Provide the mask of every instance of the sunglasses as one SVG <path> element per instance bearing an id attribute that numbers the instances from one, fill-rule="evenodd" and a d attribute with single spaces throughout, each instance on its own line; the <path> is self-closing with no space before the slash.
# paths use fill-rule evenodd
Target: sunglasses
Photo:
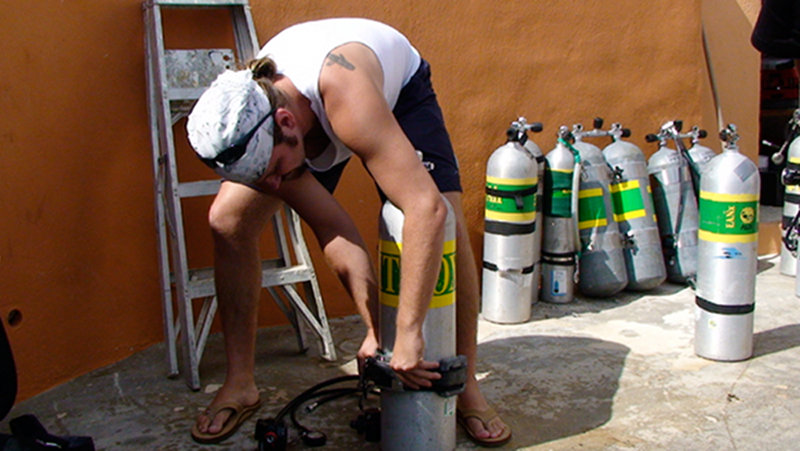
<path id="1" fill-rule="evenodd" d="M 250 141 L 261 126 L 267 119 L 275 113 L 276 108 L 274 106 L 252 129 L 234 144 L 220 152 L 218 155 L 213 158 L 200 158 L 203 163 L 212 169 L 216 169 L 219 164 L 226 165 L 232 164 L 239 160 L 244 154 Z"/>

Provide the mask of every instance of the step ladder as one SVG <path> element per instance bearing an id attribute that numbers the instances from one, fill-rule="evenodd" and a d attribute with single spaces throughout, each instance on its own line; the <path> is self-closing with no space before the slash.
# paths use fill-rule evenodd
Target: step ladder
<path id="1" fill-rule="evenodd" d="M 247 61 L 257 53 L 258 43 L 248 1 L 182 0 L 146 0 L 144 4 L 146 66 L 148 101 L 153 157 L 156 225 L 157 231 L 164 329 L 167 345 L 167 358 L 170 378 L 179 375 L 178 343 L 181 349 L 181 368 L 188 386 L 196 391 L 200 388 L 199 365 L 217 306 L 212 268 L 190 268 L 187 257 L 181 200 L 186 198 L 216 195 L 220 184 L 220 179 L 189 182 L 179 182 L 173 127 L 180 120 L 188 115 L 194 103 L 220 72 L 227 68 L 233 68 L 235 61 Z M 318 336 L 321 357 L 327 360 L 336 360 L 336 354 L 316 276 L 302 232 L 299 218 L 292 209 L 285 207 L 273 217 L 272 223 L 278 257 L 262 261 L 262 284 L 285 314 L 294 328 L 301 351 L 305 351 L 305 328 L 309 328 Z M 213 8 L 230 10 L 236 49 L 165 49 L 162 13 L 163 8 Z M 203 299 L 198 313 L 193 310 L 193 299 Z M 294 251 L 294 260 L 289 252 L 286 229 Z M 298 293 L 296 286 L 302 287 L 305 298 Z M 177 319 L 174 314 L 173 301 L 177 306 Z"/>

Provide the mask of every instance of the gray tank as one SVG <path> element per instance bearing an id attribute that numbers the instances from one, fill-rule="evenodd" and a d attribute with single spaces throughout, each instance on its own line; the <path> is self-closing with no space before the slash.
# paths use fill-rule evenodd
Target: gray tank
<path id="1" fill-rule="evenodd" d="M 663 128 L 660 135 L 648 135 L 648 141 L 656 140 L 660 142 L 658 150 L 648 160 L 648 171 L 652 178 L 653 198 L 668 280 L 672 282 L 682 284 L 694 281 L 697 268 L 697 231 L 698 211 L 689 164 L 678 151 L 667 146 L 670 131 Z"/>
<path id="2" fill-rule="evenodd" d="M 580 154 L 581 172 L 579 194 L 579 214 L 578 225 L 580 241 L 580 249 L 578 287 L 580 292 L 587 296 L 599 298 L 612 296 L 625 288 L 628 283 L 627 273 L 619 228 L 613 216 L 613 208 L 610 190 L 613 175 L 604 158 L 601 149 L 592 144 L 582 141 L 582 128 L 576 125 L 573 129 L 574 146 Z"/>
<path id="3" fill-rule="evenodd" d="M 784 202 L 782 212 L 782 230 L 785 237 L 781 243 L 780 266 L 780 272 L 785 275 L 796 276 L 798 235 L 796 230 L 791 226 L 800 206 L 800 186 L 793 181 L 784 184 Z M 800 137 L 793 139 L 788 149 L 787 161 L 785 172 L 792 171 L 796 173 L 800 173 Z M 787 182 L 786 177 L 783 182 Z"/>
<path id="4" fill-rule="evenodd" d="M 556 147 L 546 155 L 544 204 L 543 209 L 542 272 L 542 287 L 541 300 L 553 303 L 568 303 L 574 299 L 577 237 L 576 222 L 573 212 L 577 208 L 573 203 L 577 198 L 573 195 L 577 188 L 574 175 L 576 168 L 575 158 L 572 151 L 565 144 L 564 137 L 570 132 L 565 127 L 561 127 Z"/>
<path id="5" fill-rule="evenodd" d="M 731 124 L 720 133 L 725 144 L 723 152 L 711 160 L 702 174 L 699 201 L 698 264 L 696 288 L 695 325 L 695 351 L 697 355 L 708 359 L 724 361 L 737 361 L 749 358 L 752 354 L 753 322 L 755 303 L 755 284 L 757 265 L 758 210 L 759 205 L 760 179 L 758 169 L 752 161 L 740 153 L 737 144 L 738 136 L 735 126 Z"/>
<path id="6" fill-rule="evenodd" d="M 381 450 L 403 451 L 414 449 L 454 450 L 456 445 L 456 396 L 443 397 L 433 391 L 397 391 L 381 390 Z M 456 243 L 455 218 L 449 203 L 445 198 L 448 210 L 442 259 L 438 281 L 422 327 L 425 344 L 424 360 L 436 361 L 456 355 L 456 279 Z M 380 246 L 380 304 L 379 308 L 380 342 L 383 351 L 390 356 L 395 341 L 397 309 L 400 291 L 400 267 L 402 263 L 402 231 L 404 219 L 402 212 L 388 200 L 382 208 L 379 226 Z"/>
<path id="7" fill-rule="evenodd" d="M 539 259 L 540 249 L 536 232 L 537 227 L 536 194 L 538 190 L 538 164 L 533 154 L 524 148 L 525 132 L 512 124 L 507 133 L 508 141 L 494 151 L 487 161 L 482 286 L 482 297 L 481 314 L 484 319 L 497 323 L 519 323 L 527 321 L 530 317 L 532 303 L 536 298 L 535 292 L 538 288 L 538 282 L 534 283 L 534 271 Z"/>
<path id="8" fill-rule="evenodd" d="M 534 267 L 532 281 L 533 285 L 531 303 L 534 304 L 538 301 L 541 283 L 541 276 L 542 272 L 541 261 L 541 247 L 543 231 L 542 218 L 542 212 L 544 184 L 545 159 L 541 149 L 533 140 L 529 138 L 524 143 L 523 147 L 533 156 L 537 163 L 537 190 L 535 203 L 536 207 L 537 223 L 534 233 Z M 532 131 L 541 131 L 533 129 Z"/>
<path id="9" fill-rule="evenodd" d="M 619 124 L 614 124 L 611 131 L 614 141 L 603 149 L 603 155 L 614 172 L 615 180 L 611 187 L 612 198 L 614 206 L 614 217 L 624 238 L 624 252 L 628 277 L 628 284 L 626 289 L 636 291 L 646 291 L 658 286 L 667 278 L 656 220 L 645 157 L 637 146 L 620 138 L 631 133 L 621 128 Z"/>

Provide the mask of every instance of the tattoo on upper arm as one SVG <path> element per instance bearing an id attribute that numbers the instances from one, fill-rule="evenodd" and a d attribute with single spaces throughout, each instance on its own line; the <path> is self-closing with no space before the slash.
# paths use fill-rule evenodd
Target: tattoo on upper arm
<path id="1" fill-rule="evenodd" d="M 337 54 L 331 53 L 327 55 L 328 63 L 325 65 L 330 66 L 334 64 L 338 64 L 348 70 L 355 70 L 355 66 L 346 59 L 343 54 Z"/>

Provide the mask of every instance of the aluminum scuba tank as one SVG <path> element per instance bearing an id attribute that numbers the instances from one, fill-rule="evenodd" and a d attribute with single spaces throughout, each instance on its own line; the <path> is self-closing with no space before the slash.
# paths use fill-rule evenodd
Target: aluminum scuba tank
<path id="1" fill-rule="evenodd" d="M 695 189 L 696 196 L 700 186 L 700 177 L 705 167 L 711 159 L 717 155 L 712 149 L 701 144 L 699 141 L 707 136 L 706 130 L 699 129 L 699 126 L 694 126 L 688 134 L 691 141 L 692 145 L 687 151 L 690 159 L 694 166 L 692 172 L 692 179 Z"/>
<path id="2" fill-rule="evenodd" d="M 539 259 L 540 243 L 536 242 L 536 229 L 541 227 L 537 225 L 536 195 L 539 188 L 538 165 L 535 156 L 524 147 L 527 138 L 526 129 L 542 130 L 541 124 L 526 124 L 523 119 L 513 123 L 507 132 L 507 142 L 494 151 L 488 160 L 486 173 L 485 224 L 483 259 L 481 316 L 486 320 L 497 323 L 522 323 L 530 318 L 531 306 L 537 297 L 534 291 L 538 290 L 538 281 L 534 282 L 534 271 Z"/>
<path id="3" fill-rule="evenodd" d="M 595 145 L 582 141 L 583 136 L 607 136 L 607 132 L 599 130 L 602 125 L 602 118 L 595 120 L 595 129 L 591 131 L 584 131 L 582 125 L 574 125 L 572 133 L 574 140 L 573 147 L 577 149 L 580 155 L 581 165 L 579 192 L 579 216 L 578 223 L 580 246 L 578 290 L 583 294 L 592 297 L 609 297 L 624 289 L 628 282 L 627 273 L 619 228 L 613 216 L 613 206 L 609 189 L 613 176 L 604 158 L 601 150 Z"/>
<path id="4" fill-rule="evenodd" d="M 695 351 L 698 356 L 713 360 L 730 361 L 744 360 L 752 356 L 753 321 L 755 302 L 755 285 L 757 261 L 758 211 L 759 204 L 760 180 L 758 168 L 753 162 L 738 151 L 736 126 L 731 124 L 719 134 L 724 143 L 724 151 L 710 161 L 702 176 L 699 201 L 698 266 L 696 286 L 695 329 Z"/>
<path id="5" fill-rule="evenodd" d="M 695 199 L 699 195 L 700 177 L 702 169 L 707 162 L 717 154 L 714 151 L 706 147 L 699 144 L 699 139 L 706 137 L 707 133 L 705 130 L 701 130 L 695 125 L 689 133 L 681 133 L 683 122 L 680 120 L 674 120 L 666 123 L 662 130 L 668 133 L 675 144 L 678 152 L 684 159 L 688 166 Z M 683 141 L 686 137 L 692 140 L 692 148 L 687 149 Z"/>
<path id="6" fill-rule="evenodd" d="M 641 291 L 652 289 L 661 284 L 666 278 L 666 273 L 653 204 L 646 161 L 642 152 L 637 146 L 620 138 L 630 136 L 630 130 L 620 128 L 620 124 L 613 124 L 610 133 L 614 141 L 602 150 L 607 163 L 613 168 L 615 180 L 610 189 L 614 207 L 614 217 L 618 224 L 624 240 L 624 252 L 628 274 L 628 284 L 626 288 L 630 290 Z"/>
<path id="7" fill-rule="evenodd" d="M 772 157 L 773 161 L 778 160 L 775 164 L 781 164 L 786 160 L 786 166 L 782 172 L 781 180 L 784 185 L 784 202 L 782 212 L 782 239 L 780 259 L 780 272 L 785 275 L 796 276 L 798 235 L 796 225 L 796 217 L 800 211 L 800 183 L 794 175 L 800 173 L 800 108 L 794 112 L 789 122 L 784 144 Z M 788 151 L 788 155 L 784 156 Z"/>
<path id="8" fill-rule="evenodd" d="M 553 303 L 568 303 L 574 299 L 576 268 L 577 226 L 577 197 L 572 194 L 578 190 L 578 179 L 575 174 L 580 174 L 580 164 L 577 156 L 567 147 L 568 129 L 562 126 L 559 131 L 559 137 L 556 147 L 545 156 L 545 182 L 543 210 L 542 273 L 542 287 L 541 300 Z"/>
<path id="9" fill-rule="evenodd" d="M 783 230 L 781 256 L 781 273 L 790 275 L 788 265 L 788 261 L 795 261 L 795 271 L 797 263 L 798 240 L 800 239 L 800 197 L 800 136 L 794 138 L 789 147 L 787 164 L 781 175 L 781 181 L 785 188 L 782 228 Z M 796 277 L 795 286 L 795 294 L 800 298 L 800 277 Z M 783 267 L 787 267 L 785 272 Z"/>
<path id="10" fill-rule="evenodd" d="M 534 231 L 534 266 L 532 282 L 533 286 L 531 303 L 534 304 L 538 301 L 541 283 L 541 247 L 543 230 L 542 219 L 542 211 L 544 187 L 544 181 L 545 159 L 543 153 L 538 145 L 533 140 L 528 138 L 524 142 L 523 147 L 533 156 L 537 163 L 537 190 L 535 203 L 536 209 L 537 224 Z M 524 118 L 519 118 L 517 122 L 525 126 L 526 130 L 530 130 L 534 132 L 541 131 L 535 129 L 534 125 L 539 123 L 527 125 Z"/>
<path id="11" fill-rule="evenodd" d="M 652 193 L 668 280 L 675 283 L 692 283 L 696 275 L 697 261 L 697 238 L 698 210 L 688 161 L 679 151 L 667 147 L 668 139 L 679 140 L 679 128 L 672 122 L 667 122 L 662 127 L 658 135 L 647 135 L 647 142 L 659 141 L 659 149 L 648 160 L 648 171 L 652 178 Z"/>
<path id="12" fill-rule="evenodd" d="M 444 397 L 432 391 L 403 391 L 381 390 L 381 450 L 431 449 L 454 450 L 456 446 L 456 396 Z M 425 345 L 424 360 L 435 361 L 456 355 L 456 279 L 456 221 L 449 202 L 444 199 L 448 209 L 442 258 L 439 276 L 422 328 Z M 380 344 L 384 353 L 390 354 L 394 346 L 397 310 L 400 291 L 400 267 L 402 263 L 402 231 L 404 219 L 402 212 L 387 200 L 382 207 L 379 225 L 380 247 L 380 282 L 379 305 Z"/>

